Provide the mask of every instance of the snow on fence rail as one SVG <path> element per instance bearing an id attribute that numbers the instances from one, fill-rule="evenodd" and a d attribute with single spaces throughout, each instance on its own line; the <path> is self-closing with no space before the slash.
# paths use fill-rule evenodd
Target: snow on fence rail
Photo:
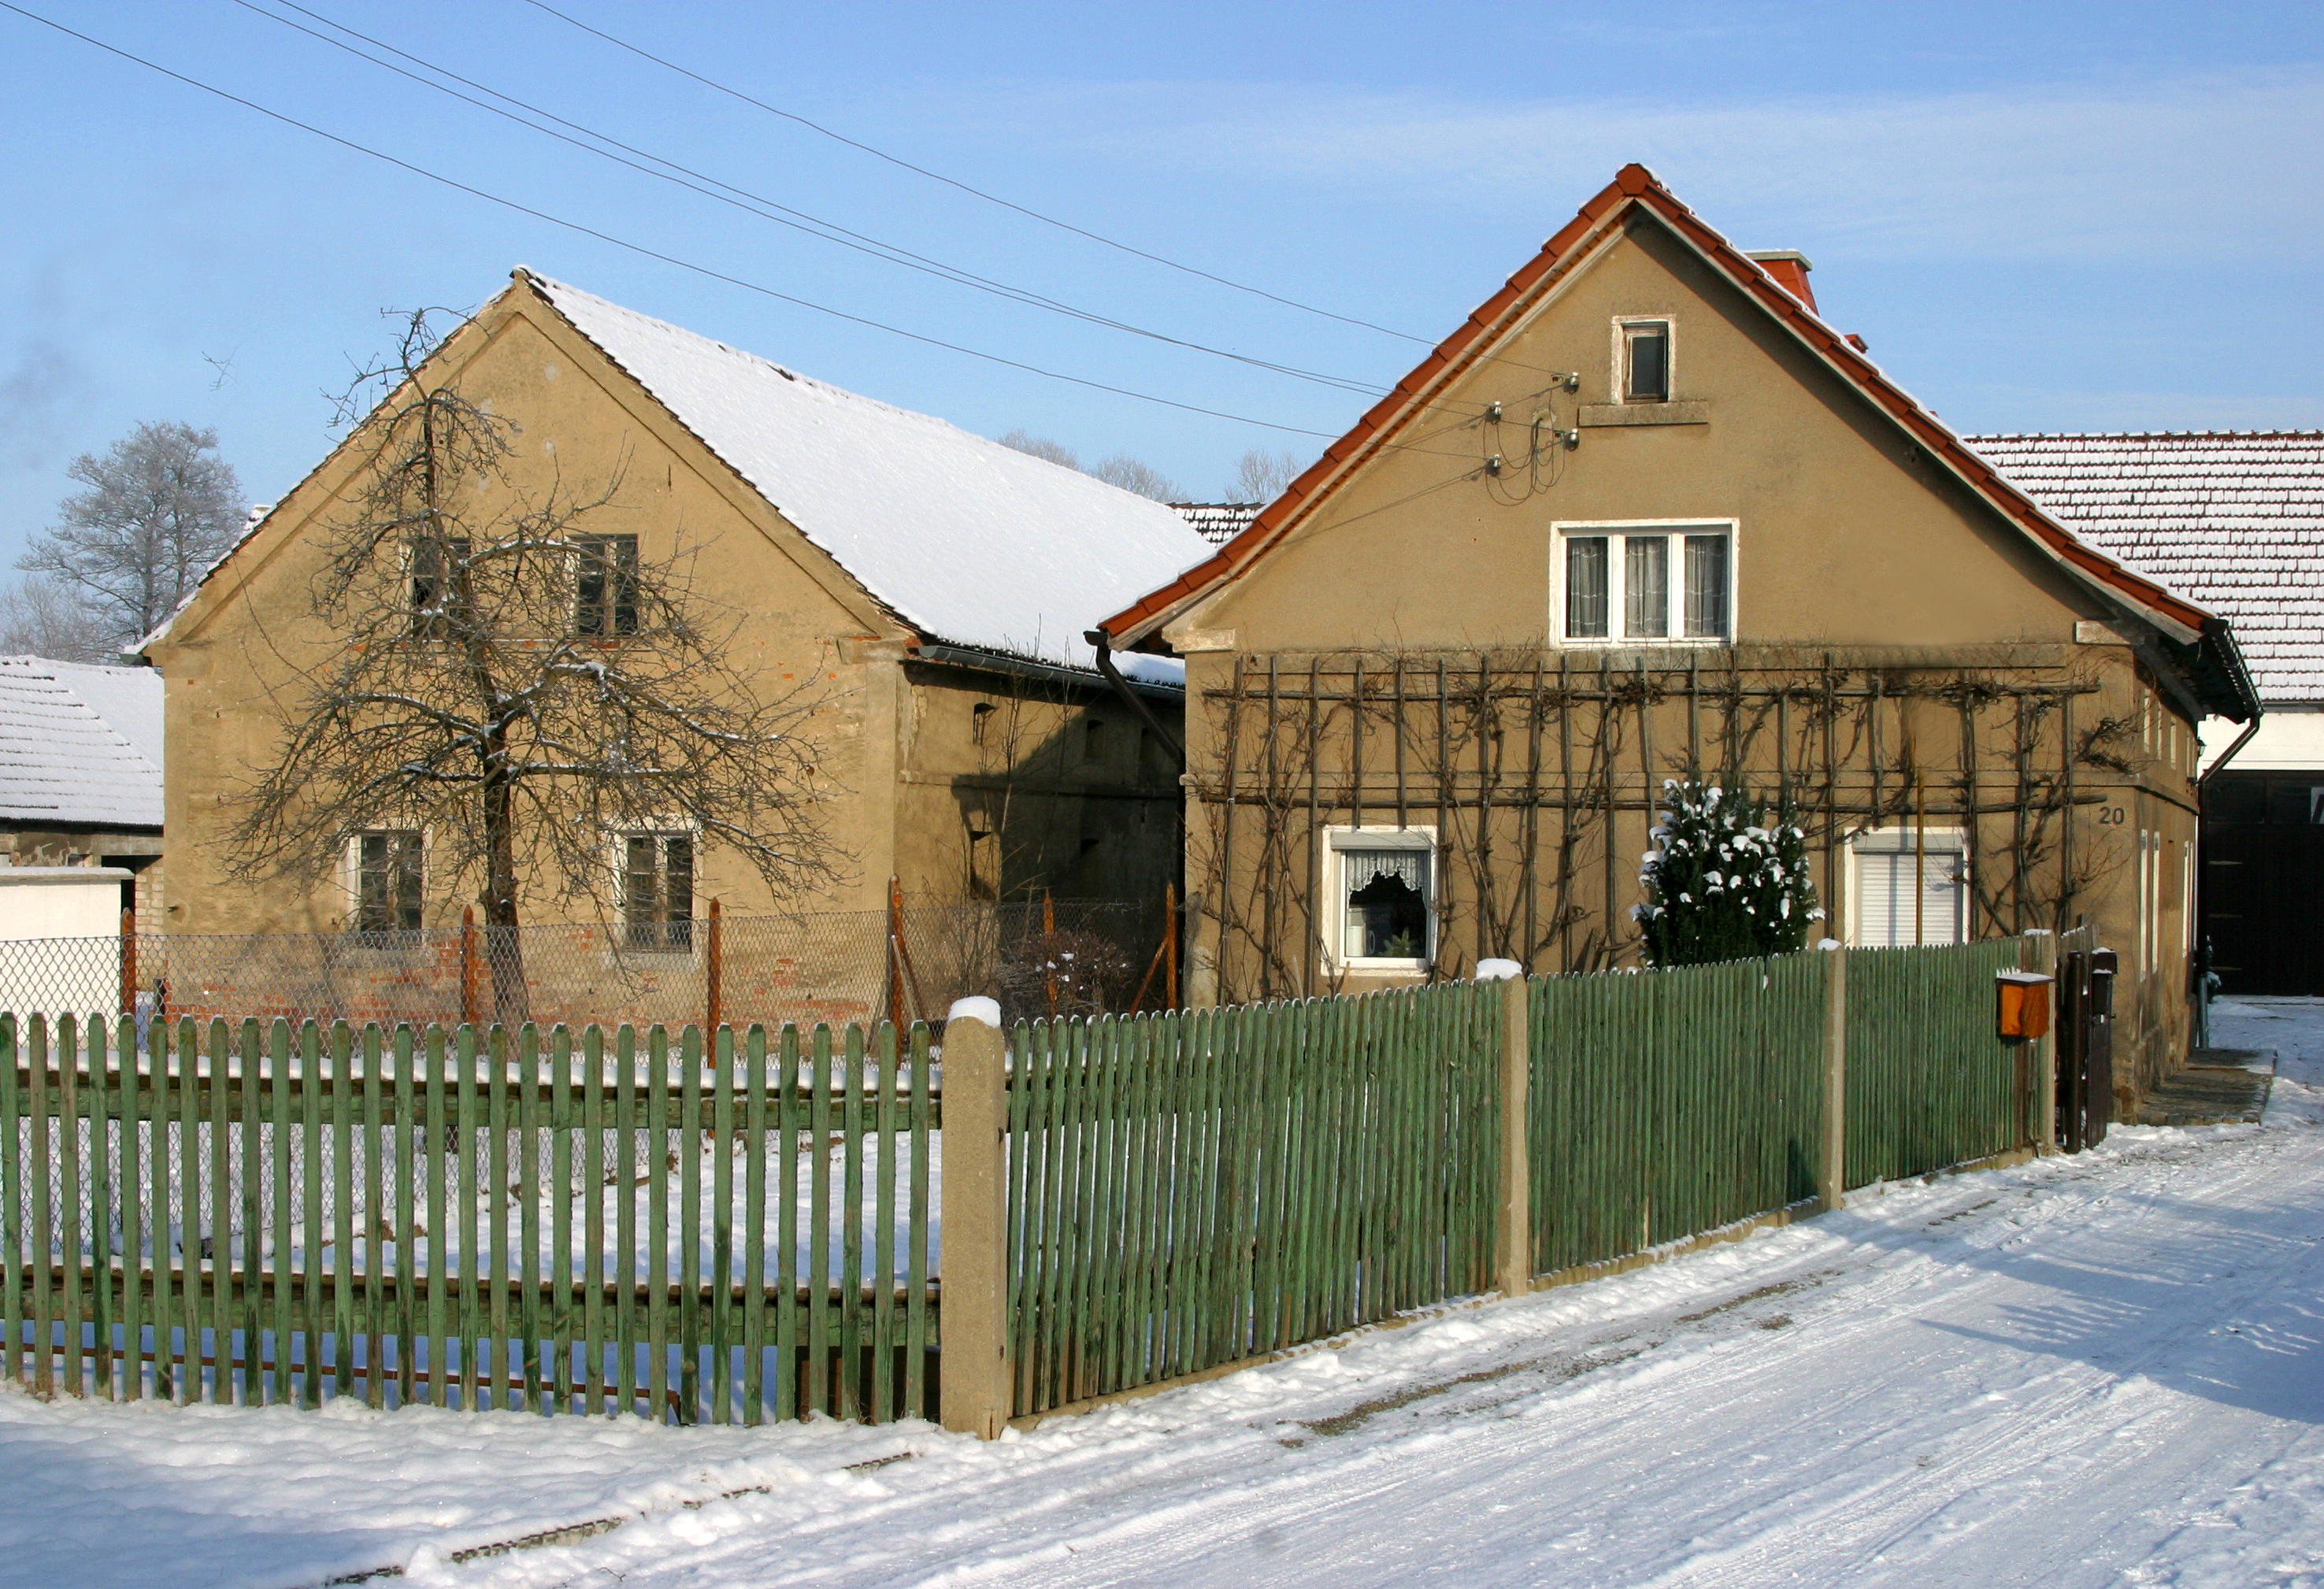
<path id="1" fill-rule="evenodd" d="M 879 1420 L 933 1411 L 940 1107 L 927 1029 L 723 1030 L 706 1056 L 697 1032 L 317 1026 L 155 1024 L 142 1049 L 133 1023 L 0 1019 L 0 1369 L 45 1392 L 307 1406 L 358 1393 L 368 1402 L 676 1416 L 679 1421 L 751 1422 L 822 1412 Z"/>

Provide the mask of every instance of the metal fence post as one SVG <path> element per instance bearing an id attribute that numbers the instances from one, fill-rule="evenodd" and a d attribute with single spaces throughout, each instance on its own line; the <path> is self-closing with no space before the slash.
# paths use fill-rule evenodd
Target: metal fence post
<path id="1" fill-rule="evenodd" d="M 1488 959 L 1480 962 L 1475 971 L 1478 982 L 1499 980 L 1501 1017 L 1499 1078 L 1501 1110 L 1499 1152 L 1498 1216 L 1495 1267 L 1497 1288 L 1507 1297 L 1528 1292 L 1533 1273 L 1527 1132 L 1530 1061 L 1529 985 L 1517 961 Z"/>
<path id="2" fill-rule="evenodd" d="M 1849 949 L 1835 942 L 1824 951 L 1827 957 L 1826 1016 L 1823 1044 L 1825 1062 L 1821 1162 L 1819 1171 L 1819 1196 L 1826 1211 L 1842 1208 L 1845 1199 L 1847 980 Z"/>
<path id="3" fill-rule="evenodd" d="M 1006 1060 L 998 1004 L 988 998 L 970 998 L 954 1003 L 946 1020 L 943 1042 L 944 1213 L 938 1277 L 941 1287 L 939 1384 L 941 1419 L 946 1428 L 997 1439 L 1013 1410 L 1013 1382 L 1007 1354 L 1009 1335 L 1006 1226 Z"/>

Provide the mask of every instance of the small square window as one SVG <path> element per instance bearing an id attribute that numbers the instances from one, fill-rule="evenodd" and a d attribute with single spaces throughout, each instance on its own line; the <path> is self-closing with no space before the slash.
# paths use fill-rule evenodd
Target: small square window
<path id="1" fill-rule="evenodd" d="M 1563 638 L 1570 641 L 1615 639 L 1652 643 L 1675 640 L 1723 642 L 1731 637 L 1732 531 L 1723 528 L 1692 526 L 1671 529 L 1640 528 L 1629 530 L 1565 532 L 1563 561 Z"/>
<path id="2" fill-rule="evenodd" d="M 422 898 L 424 879 L 422 835 L 414 830 L 367 831 L 357 835 L 355 845 L 356 875 L 355 925 L 358 932 L 378 932 L 418 930 L 421 925 Z"/>
<path id="3" fill-rule="evenodd" d="M 1624 358 L 1623 401 L 1628 402 L 1659 402 L 1668 400 L 1671 391 L 1671 325 L 1665 320 L 1625 321 L 1621 327 Z"/>
<path id="4" fill-rule="evenodd" d="M 1331 863 L 1326 885 L 1333 891 L 1335 918 L 1327 925 L 1329 958 L 1343 965 L 1401 969 L 1422 969 L 1432 960 L 1436 926 L 1433 832 L 1426 830 L 1339 830 L 1326 832 Z"/>
<path id="5" fill-rule="evenodd" d="M 692 948 L 694 890 L 694 839 L 690 833 L 632 833 L 623 838 L 622 907 L 627 947 L 639 950 L 683 951 Z"/>

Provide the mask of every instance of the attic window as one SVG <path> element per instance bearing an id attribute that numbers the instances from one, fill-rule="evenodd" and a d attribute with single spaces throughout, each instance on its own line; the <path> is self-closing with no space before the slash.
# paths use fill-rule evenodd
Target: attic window
<path id="1" fill-rule="evenodd" d="M 586 636 L 632 635 L 638 631 L 638 537 L 633 535 L 589 535 L 576 537 L 581 550 L 576 567 L 576 610 L 577 633 Z"/>
<path id="2" fill-rule="evenodd" d="M 1667 319 L 1642 319 L 1619 322 L 1622 400 L 1630 403 L 1667 401 L 1671 396 L 1672 326 Z"/>
<path id="3" fill-rule="evenodd" d="M 447 638 L 457 612 L 454 604 L 459 583 L 465 576 L 473 542 L 467 537 L 429 537 L 416 538 L 410 547 L 410 605 L 412 636 L 423 639 Z"/>

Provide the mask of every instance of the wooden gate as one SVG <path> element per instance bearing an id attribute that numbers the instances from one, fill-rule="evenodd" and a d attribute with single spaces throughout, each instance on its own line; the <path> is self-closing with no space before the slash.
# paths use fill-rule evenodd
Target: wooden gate
<path id="1" fill-rule="evenodd" d="M 2113 993 L 2118 958 L 2111 949 L 2070 950 L 2061 957 L 2056 1094 L 2058 1144 L 2066 1152 L 2079 1153 L 2105 1140 L 2113 1100 L 2112 1058 Z"/>

